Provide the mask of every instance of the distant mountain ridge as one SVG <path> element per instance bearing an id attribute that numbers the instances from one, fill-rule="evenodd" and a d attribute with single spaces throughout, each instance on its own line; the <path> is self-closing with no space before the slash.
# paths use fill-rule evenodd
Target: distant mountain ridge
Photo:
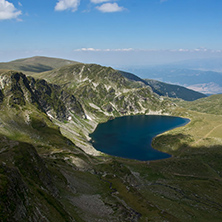
<path id="1" fill-rule="evenodd" d="M 123 75 L 125 77 L 129 79 L 130 80 L 143 83 L 150 86 L 154 92 L 161 96 L 165 96 L 175 98 L 180 98 L 187 101 L 191 101 L 205 97 L 206 97 L 206 95 L 190 89 L 186 88 L 182 86 L 177 85 L 169 84 L 155 80 L 147 79 L 142 79 L 131 73 L 120 71 Z"/>
<path id="2" fill-rule="evenodd" d="M 213 58 L 209 58 L 195 59 L 191 59 L 178 62 L 172 63 L 165 66 L 167 66 L 177 68 L 193 69 L 196 70 L 209 71 L 222 72 L 222 59 L 220 58 L 216 58 L 217 57 Z"/>
<path id="3" fill-rule="evenodd" d="M 69 60 L 54 58 L 38 56 L 35 56 L 35 57 L 20 59 L 9 62 L 0 63 L 0 69 L 6 69 L 24 72 L 25 73 L 27 74 L 32 73 L 38 73 L 48 71 L 53 69 L 58 68 L 62 66 L 70 64 L 74 64 L 79 63 L 74 61 Z"/>
<path id="4" fill-rule="evenodd" d="M 185 66 L 179 63 L 178 65 L 171 64 L 167 65 L 163 65 L 151 67 L 125 67 L 125 71 L 126 70 L 140 76 L 145 79 L 152 79 L 160 81 L 167 83 L 179 85 L 200 92 L 204 94 L 215 94 L 222 93 L 222 72 L 214 71 L 214 69 L 210 70 L 198 69 L 200 68 L 194 69 L 195 66 Z"/>
<path id="5" fill-rule="evenodd" d="M 83 64 L 74 61 L 54 58 L 36 56 L 36 57 L 15 60 L 7 63 L 0 63 L 0 69 L 11 69 L 21 71 L 29 75 L 35 75 L 35 74 L 49 71 L 60 68 L 64 66 L 64 70 L 68 69 L 69 65 L 79 65 Z M 150 86 L 154 92 L 161 96 L 167 96 L 175 98 L 181 98 L 185 100 L 190 101 L 204 97 L 205 95 L 185 88 L 180 86 L 175 86 L 167 84 L 162 82 L 152 81 L 151 80 L 147 81 L 131 73 L 126 72 L 122 71 L 117 71 L 122 75 L 129 80 L 136 82 L 140 82 L 147 86 Z M 62 74 L 58 78 L 63 79 Z M 45 76 L 40 74 L 41 78 Z"/>

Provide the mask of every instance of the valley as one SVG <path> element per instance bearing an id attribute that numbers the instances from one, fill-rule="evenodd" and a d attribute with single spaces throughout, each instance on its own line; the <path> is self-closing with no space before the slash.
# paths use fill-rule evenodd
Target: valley
<path id="1" fill-rule="evenodd" d="M 186 90 L 184 94 L 191 93 L 201 97 L 191 102 L 186 101 L 177 96 L 172 96 L 155 92 L 152 84 L 135 76 L 124 76 L 121 72 L 110 67 L 105 67 L 94 64 L 86 64 L 50 58 L 34 57 L 2 65 L 0 72 L 0 186 L 1 193 L 0 216 L 2 221 L 96 221 L 221 221 L 222 201 L 222 185 L 221 181 L 222 173 L 221 159 L 222 155 L 222 136 L 221 131 L 222 121 L 220 105 L 221 95 L 217 95 L 210 97 Z M 120 116 L 139 115 L 145 115 L 154 114 L 183 117 L 192 120 L 189 124 L 166 132 L 158 136 L 152 141 L 152 145 L 155 149 L 170 154 L 171 158 L 153 161 L 139 161 L 110 156 L 95 150 L 90 141 L 89 134 L 93 132 L 98 124 Z"/>
<path id="2" fill-rule="evenodd" d="M 145 67 L 124 67 L 124 69 L 135 74 L 145 78 L 149 75 L 149 78 L 158 82 L 159 81 L 170 84 L 183 86 L 189 89 L 196 91 L 200 93 L 209 95 L 222 93 L 222 80 L 221 75 L 222 77 L 221 67 L 222 67 L 220 59 L 211 59 L 219 62 L 216 64 L 212 64 L 208 66 L 208 62 L 211 63 L 210 60 L 199 59 L 201 60 L 195 60 L 187 61 L 179 63 L 156 66 Z M 218 67 L 218 69 L 214 69 L 211 67 Z"/>

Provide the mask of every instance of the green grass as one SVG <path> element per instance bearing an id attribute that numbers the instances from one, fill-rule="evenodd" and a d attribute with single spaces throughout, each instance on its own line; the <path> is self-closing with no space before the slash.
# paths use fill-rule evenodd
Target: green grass
<path id="1" fill-rule="evenodd" d="M 179 148 L 189 146 L 197 148 L 201 146 L 210 147 L 217 145 L 222 145 L 222 134 L 218 133 L 218 131 L 222 125 L 222 117 L 217 115 L 213 115 L 191 111 L 188 111 L 187 109 L 176 107 L 171 112 L 173 115 L 188 118 L 190 119 L 190 123 L 185 126 L 177 128 L 159 135 L 154 139 L 152 143 L 153 147 L 164 152 L 167 152 L 171 154 L 176 154 Z"/>
<path id="2" fill-rule="evenodd" d="M 54 58 L 37 56 L 35 57 L 15 60 L 10 62 L 0 63 L 0 69 L 8 70 L 12 70 L 21 71 L 25 73 L 26 74 L 33 75 L 31 74 L 38 73 L 48 71 L 53 69 L 61 67 L 68 64 L 74 63 L 74 64 L 78 62 L 67 60 Z"/>
<path id="3" fill-rule="evenodd" d="M 211 114 L 218 115 L 222 115 L 222 94 L 217 94 L 219 95 L 213 95 L 206 98 L 199 99 L 192 102 L 178 101 L 178 105 L 179 105 L 187 109 L 188 109 L 199 112 Z"/>

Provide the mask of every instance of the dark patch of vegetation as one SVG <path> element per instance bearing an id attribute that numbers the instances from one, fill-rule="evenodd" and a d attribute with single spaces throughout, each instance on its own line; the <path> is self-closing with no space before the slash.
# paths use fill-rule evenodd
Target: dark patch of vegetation
<path id="1" fill-rule="evenodd" d="M 22 76 L 18 73 L 14 73 L 13 75 L 12 73 L 11 80 L 11 90 L 10 90 L 12 94 L 10 98 L 9 103 L 11 106 L 18 105 L 24 106 L 26 104 L 25 102 L 23 90 L 21 88 L 19 82 L 20 81 Z"/>
<path id="2" fill-rule="evenodd" d="M 164 96 L 175 98 L 180 98 L 187 101 L 193 101 L 207 96 L 203 94 L 186 88 L 181 86 L 164 83 L 159 81 L 146 79 L 145 81 L 150 85 L 153 91 L 159 95 Z"/>
<path id="3" fill-rule="evenodd" d="M 140 82 L 146 85 L 148 85 L 148 83 L 144 80 L 135 75 L 134 74 L 122 71 L 119 71 L 124 77 L 132 81 Z"/>
<path id="4" fill-rule="evenodd" d="M 61 173 L 52 167 L 48 167 L 43 159 L 39 156 L 34 147 L 30 144 L 26 143 L 14 142 L 0 136 L 1 142 L 0 149 L 3 147 L 7 148 L 4 153 L 1 153 L 0 160 L 0 199 L 2 200 L 0 203 L 0 221 L 36 221 L 40 220 L 44 217 L 51 221 L 70 221 L 74 220 L 70 216 L 64 209 L 62 205 L 59 201 L 59 192 L 55 185 L 55 180 L 65 183 L 64 178 L 60 176 Z"/>
<path id="5" fill-rule="evenodd" d="M 169 135 L 160 135 L 154 138 L 152 142 L 152 146 L 157 149 L 161 151 L 166 152 L 172 154 L 176 154 L 174 153 L 180 152 L 180 149 L 186 147 L 187 145 L 193 141 L 193 139 L 191 135 L 187 135 L 180 133 L 181 134 Z"/>
<path id="6" fill-rule="evenodd" d="M 3 102 L 4 96 L 1 89 L 0 90 L 0 104 Z"/>
<path id="7" fill-rule="evenodd" d="M 37 64 L 35 65 L 25 65 L 25 66 L 23 65 L 19 67 L 19 70 L 21 70 L 25 71 L 38 73 L 52 70 L 54 68 L 46 65 L 41 64 Z"/>

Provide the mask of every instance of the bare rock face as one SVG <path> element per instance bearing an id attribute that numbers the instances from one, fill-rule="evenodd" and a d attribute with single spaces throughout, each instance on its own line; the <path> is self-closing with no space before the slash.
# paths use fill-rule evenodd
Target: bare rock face
<path id="1" fill-rule="evenodd" d="M 24 74 L 12 71 L 10 71 L 5 73 L 1 74 L 1 79 L 3 79 L 2 84 L 2 88 L 0 91 L 0 103 L 3 102 L 3 98 L 7 99 L 8 103 L 11 107 L 22 106 L 30 103 L 35 105 L 37 108 L 46 113 L 49 112 L 55 116 L 53 117 L 63 121 L 69 119 L 70 113 L 75 114 L 84 119 L 85 115 L 81 105 L 76 99 L 75 96 L 61 89 L 61 87 L 55 85 L 49 84 L 44 80 L 36 80 L 30 77 L 27 78 Z"/>

